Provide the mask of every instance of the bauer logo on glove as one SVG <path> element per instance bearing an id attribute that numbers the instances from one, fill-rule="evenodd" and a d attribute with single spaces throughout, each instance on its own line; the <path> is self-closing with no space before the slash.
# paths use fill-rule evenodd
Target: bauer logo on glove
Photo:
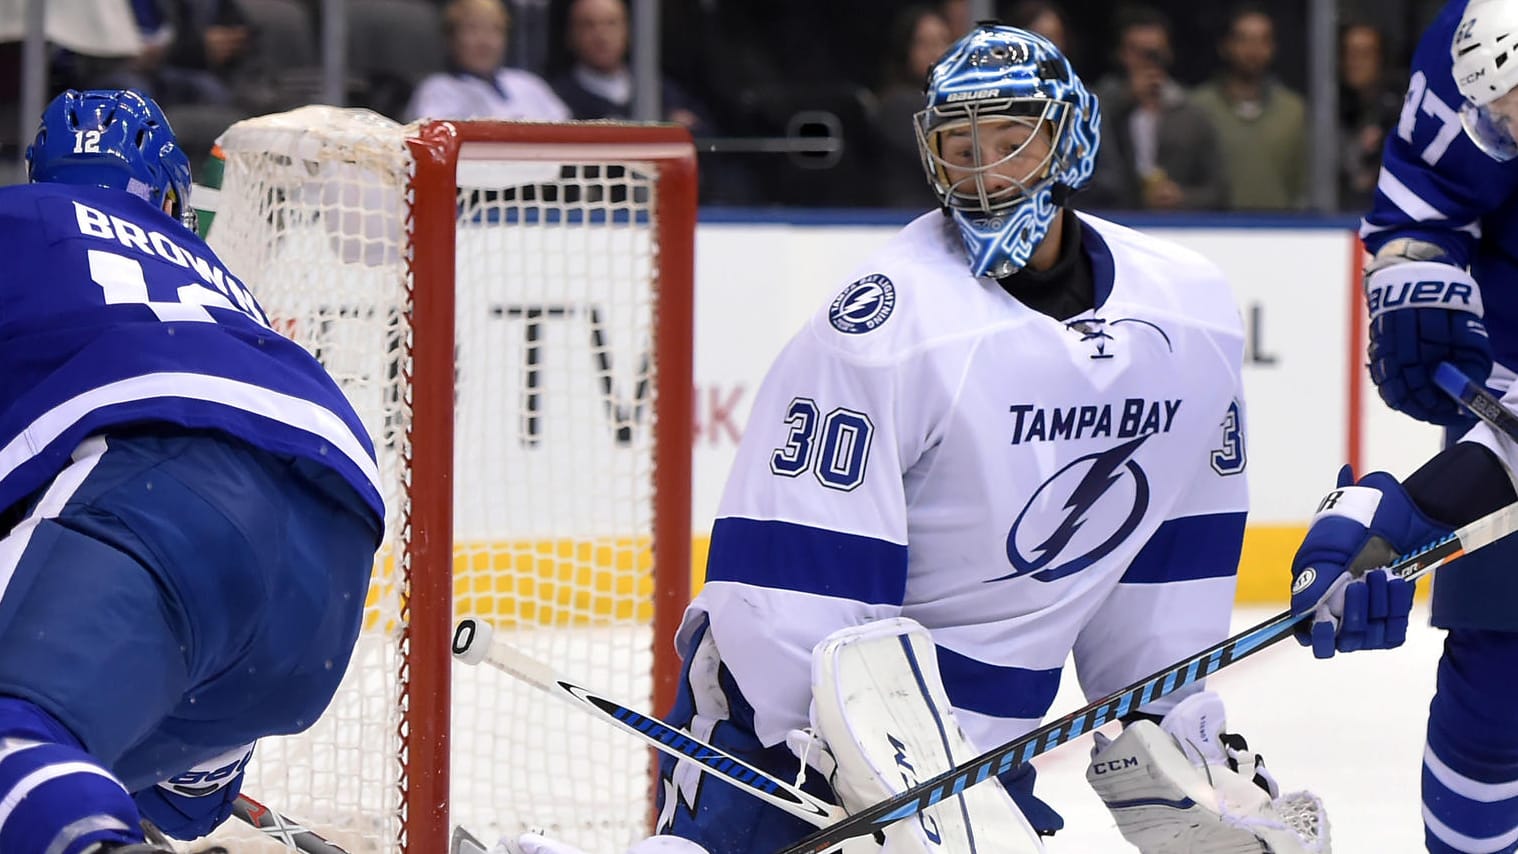
<path id="1" fill-rule="evenodd" d="M 1473 377 L 1486 378 L 1493 364 L 1492 349 L 1483 321 L 1484 311 L 1480 289 L 1472 275 L 1449 259 L 1441 247 L 1424 241 L 1399 238 L 1383 246 L 1366 270 L 1364 288 L 1369 314 L 1369 369 L 1381 397 L 1390 407 L 1424 421 L 1449 426 L 1469 423 L 1469 417 L 1437 388 L 1432 376 L 1440 362 L 1449 361 Z"/>

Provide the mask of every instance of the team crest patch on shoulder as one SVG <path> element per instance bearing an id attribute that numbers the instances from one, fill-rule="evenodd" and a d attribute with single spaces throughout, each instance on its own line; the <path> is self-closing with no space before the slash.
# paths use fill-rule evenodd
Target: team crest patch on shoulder
<path id="1" fill-rule="evenodd" d="M 831 304 L 829 315 L 831 324 L 840 331 L 849 334 L 860 334 L 868 332 L 882 325 L 892 314 L 896 300 L 894 287 L 890 279 L 882 274 L 870 274 L 848 285 Z"/>

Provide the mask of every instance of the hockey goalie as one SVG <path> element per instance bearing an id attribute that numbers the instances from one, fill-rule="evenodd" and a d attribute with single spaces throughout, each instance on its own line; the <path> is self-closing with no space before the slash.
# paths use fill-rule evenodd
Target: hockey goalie
<path id="1" fill-rule="evenodd" d="M 1037 728 L 1055 699 L 1063 666 L 1072 657 L 1084 692 L 1098 698 L 1222 639 L 1228 630 L 1248 500 L 1242 322 L 1229 284 L 1214 264 L 1182 247 L 1075 210 L 1065 202 L 1092 179 L 1100 140 L 1100 106 L 1067 59 L 1049 40 L 1022 30 L 983 22 L 933 64 L 913 127 L 925 175 L 940 205 L 907 224 L 858 263 L 777 355 L 756 394 L 712 530 L 705 585 L 686 611 L 677 641 L 685 666 L 669 723 L 781 780 L 800 773 L 802 790 L 856 812 Z M 1280 800 L 1257 758 L 1224 732 L 1221 701 L 1197 684 L 1133 709 L 1121 734 L 1098 746 L 1089 777 L 1127 840 L 1147 854 L 1327 851 L 1327 823 L 1311 795 Z M 854 845 L 904 852 L 1024 853 L 1057 849 L 1063 818 L 1037 795 L 1035 769 L 1025 763 L 981 782 Z M 664 759 L 658 830 L 718 854 L 775 854 L 805 838 L 814 825 L 730 787 L 697 761 Z"/>

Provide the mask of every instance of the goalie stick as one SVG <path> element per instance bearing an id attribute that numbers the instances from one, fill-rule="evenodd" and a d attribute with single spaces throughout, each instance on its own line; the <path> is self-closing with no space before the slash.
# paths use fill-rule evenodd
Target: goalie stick
<path id="1" fill-rule="evenodd" d="M 843 815 L 841 808 L 827 804 L 793 785 L 777 778 L 657 718 L 642 714 L 561 677 L 546 664 L 530 657 L 495 636 L 494 627 L 484 620 L 465 618 L 456 625 L 452 648 L 454 657 L 473 666 L 485 662 L 517 678 L 575 704 L 581 708 L 630 732 L 671 756 L 695 762 L 717 777 L 776 807 L 820 827 Z"/>
<path id="2" fill-rule="evenodd" d="M 934 805 L 990 777 L 1001 774 L 1151 702 L 1168 695 L 1290 636 L 1296 621 L 1288 610 L 1091 704 L 891 797 L 813 833 L 783 850 L 779 854 L 820 854 L 851 838 L 871 834 Z M 1452 561 L 1518 530 L 1518 502 L 1500 509 L 1404 555 L 1384 568 L 1392 575 L 1413 581 Z"/>

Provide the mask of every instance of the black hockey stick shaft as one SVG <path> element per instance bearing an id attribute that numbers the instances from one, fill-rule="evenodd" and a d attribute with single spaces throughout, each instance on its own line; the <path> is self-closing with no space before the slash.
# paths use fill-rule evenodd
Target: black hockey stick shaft
<path id="1" fill-rule="evenodd" d="M 782 850 L 781 854 L 820 854 L 851 838 L 871 834 L 960 793 L 966 788 L 1003 773 L 1149 703 L 1192 684 L 1289 636 L 1297 620 L 1288 610 L 1009 743 L 996 748 L 812 834 Z M 1496 511 L 1403 556 L 1385 568 L 1390 574 L 1410 581 L 1518 530 L 1518 502 Z"/>
<path id="2" fill-rule="evenodd" d="M 348 854 L 347 851 L 297 822 L 263 805 L 241 793 L 234 803 L 233 814 L 239 819 L 262 832 L 266 837 L 282 843 L 292 849 L 310 854 Z"/>
<path id="3" fill-rule="evenodd" d="M 1472 380 L 1452 364 L 1446 362 L 1439 365 L 1435 373 L 1435 383 L 1469 412 L 1494 429 L 1503 433 L 1518 442 L 1518 417 L 1480 384 Z"/>

